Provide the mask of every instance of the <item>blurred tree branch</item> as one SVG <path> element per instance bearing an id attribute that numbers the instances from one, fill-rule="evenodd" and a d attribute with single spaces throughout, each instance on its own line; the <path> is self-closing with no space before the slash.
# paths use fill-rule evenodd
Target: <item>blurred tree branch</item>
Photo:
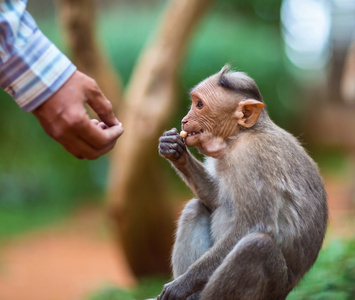
<path id="1" fill-rule="evenodd" d="M 71 55 L 72 60 L 79 70 L 95 79 L 105 95 L 112 103 L 116 111 L 119 111 L 122 95 L 121 81 L 119 76 L 112 66 L 110 60 L 103 50 L 95 29 L 97 25 L 96 20 L 96 7 L 93 0 L 56 0 L 59 21 L 63 27 L 65 40 Z"/>
<path id="2" fill-rule="evenodd" d="M 155 273 L 168 273 L 170 268 L 170 252 L 173 235 L 173 217 L 169 203 L 170 198 L 165 191 L 165 181 L 157 166 L 159 158 L 157 149 L 158 139 L 164 129 L 165 125 L 174 112 L 174 104 L 176 104 L 176 88 L 178 72 L 190 37 L 195 27 L 213 0 L 174 0 L 169 2 L 155 34 L 142 53 L 137 63 L 125 94 L 125 101 L 127 105 L 124 115 L 123 122 L 126 132 L 113 152 L 108 193 L 108 202 L 115 221 L 117 234 L 122 238 L 128 259 L 133 270 L 138 275 L 143 275 Z"/>

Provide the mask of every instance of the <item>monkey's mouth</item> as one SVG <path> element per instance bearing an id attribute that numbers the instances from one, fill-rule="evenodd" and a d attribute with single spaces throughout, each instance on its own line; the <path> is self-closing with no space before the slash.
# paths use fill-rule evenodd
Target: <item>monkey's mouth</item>
<path id="1" fill-rule="evenodd" d="M 189 147 L 191 147 L 196 146 L 200 139 L 200 134 L 204 132 L 204 130 L 202 129 L 198 131 L 194 130 L 192 131 L 188 131 L 186 130 L 188 134 L 185 140 L 186 145 Z"/>
<path id="2" fill-rule="evenodd" d="M 188 136 L 193 136 L 197 135 L 201 133 L 203 133 L 203 129 L 199 130 L 201 131 L 189 131 L 187 136 L 190 137 Z"/>
<path id="3" fill-rule="evenodd" d="M 187 136 L 190 137 L 188 136 L 193 136 L 197 135 L 201 133 L 203 133 L 203 129 L 199 130 L 201 131 L 194 131 L 196 130 L 190 131 L 186 130 L 187 132 Z"/>

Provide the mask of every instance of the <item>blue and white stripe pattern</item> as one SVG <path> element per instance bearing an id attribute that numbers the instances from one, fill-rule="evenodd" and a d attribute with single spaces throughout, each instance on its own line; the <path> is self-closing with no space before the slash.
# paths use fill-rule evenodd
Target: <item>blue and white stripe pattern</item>
<path id="1" fill-rule="evenodd" d="M 71 62 L 53 43 L 48 40 L 38 28 L 35 21 L 26 10 L 27 0 L 0 0 L 0 87 L 13 97 L 20 107 L 29 112 L 37 107 L 57 91 L 69 78 L 77 68 Z"/>

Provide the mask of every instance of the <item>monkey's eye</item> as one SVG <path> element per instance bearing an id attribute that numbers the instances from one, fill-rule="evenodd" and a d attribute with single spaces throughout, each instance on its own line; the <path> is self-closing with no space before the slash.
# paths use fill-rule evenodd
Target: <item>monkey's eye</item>
<path id="1" fill-rule="evenodd" d="M 198 109 L 202 109 L 204 105 L 204 103 L 200 100 L 198 100 L 196 106 Z"/>

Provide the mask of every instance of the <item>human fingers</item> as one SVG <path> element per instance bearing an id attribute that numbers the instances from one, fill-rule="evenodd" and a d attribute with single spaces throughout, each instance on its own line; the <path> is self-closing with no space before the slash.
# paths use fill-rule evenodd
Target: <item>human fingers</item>
<path id="1" fill-rule="evenodd" d="M 97 125 L 101 122 L 100 121 L 96 119 L 92 119 L 90 120 L 93 124 Z"/>
<path id="2" fill-rule="evenodd" d="M 103 129 L 107 129 L 109 127 L 103 122 L 98 121 L 100 120 L 95 119 L 91 119 L 91 121 L 94 125 L 98 126 Z"/>
<path id="3" fill-rule="evenodd" d="M 46 126 L 47 132 L 50 136 L 63 145 L 65 149 L 73 155 L 78 158 L 95 159 L 111 150 L 114 146 L 117 139 L 123 132 L 122 124 L 113 126 L 108 128 L 104 123 L 94 119 L 90 120 L 83 106 L 78 105 L 76 106 L 72 106 L 71 109 L 64 110 L 55 120 Z"/>
<path id="4" fill-rule="evenodd" d="M 96 159 L 111 150 L 115 143 L 114 142 L 110 145 L 107 145 L 107 147 L 100 149 L 96 149 L 86 142 L 79 137 L 75 136 L 68 136 L 63 140 L 59 141 L 66 150 L 74 156 L 79 159 L 85 159 L 92 160 Z"/>
<path id="5" fill-rule="evenodd" d="M 57 134 L 54 138 L 63 145 L 66 150 L 79 159 L 83 159 L 83 158 L 91 160 L 98 158 L 100 156 L 105 154 L 111 150 L 114 146 L 118 137 L 122 134 L 123 128 L 118 126 L 118 125 L 107 128 L 101 128 L 106 125 L 90 120 L 88 117 L 80 122 L 76 122 L 70 126 L 63 125 L 61 128 L 61 134 Z"/>
<path id="6" fill-rule="evenodd" d="M 85 122 L 77 123 L 76 127 L 72 129 L 76 136 L 77 136 L 84 141 L 94 149 L 98 151 L 102 150 L 107 152 L 113 147 L 118 137 L 122 135 L 124 131 L 121 123 L 110 127 L 107 127 L 104 122 L 97 123 L 92 121 L 90 122 Z"/>
<path id="7" fill-rule="evenodd" d="M 117 119 L 113 111 L 113 108 L 111 103 L 104 95 L 98 86 L 95 80 L 88 77 L 87 82 L 85 86 L 86 91 L 85 91 L 87 98 L 87 102 L 92 109 L 96 112 L 99 117 L 106 125 L 111 126 L 118 125 L 121 123 Z"/>

